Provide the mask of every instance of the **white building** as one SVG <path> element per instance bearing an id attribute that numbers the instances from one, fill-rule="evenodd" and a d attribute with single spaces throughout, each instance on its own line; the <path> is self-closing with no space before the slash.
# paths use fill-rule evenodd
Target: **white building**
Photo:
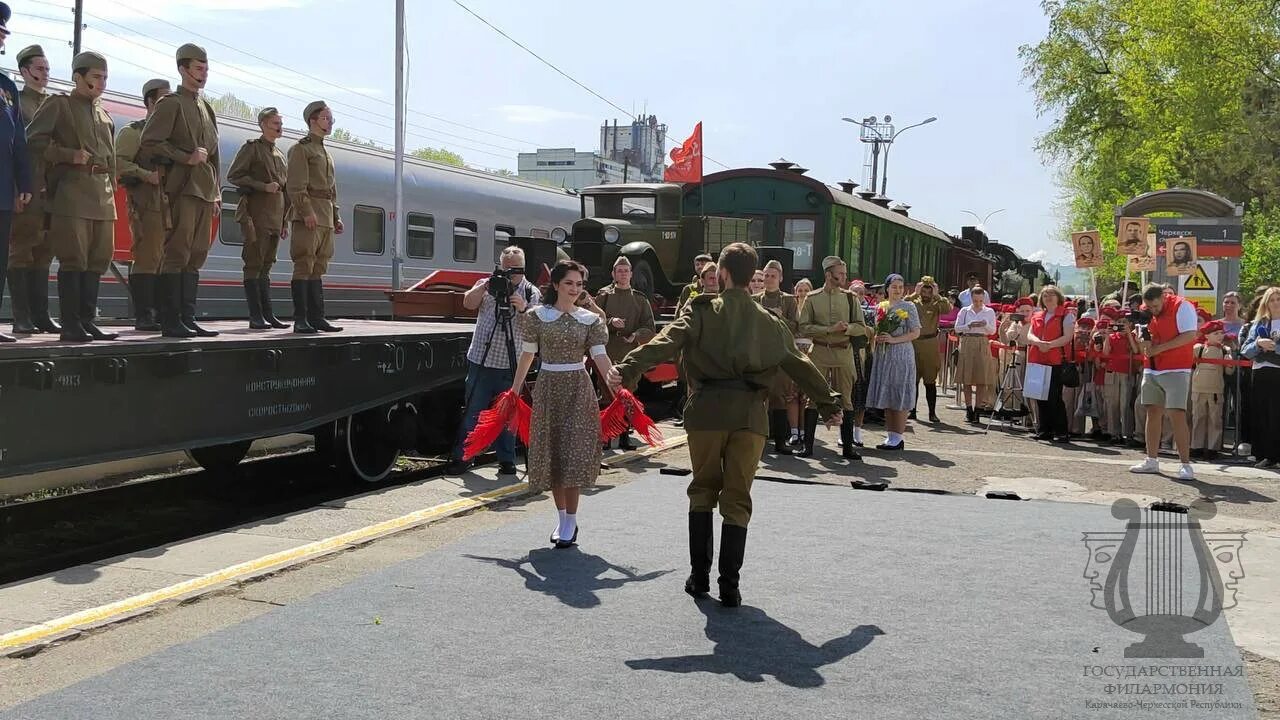
<path id="1" fill-rule="evenodd" d="M 518 158 L 518 176 L 522 179 L 554 186 L 575 189 L 593 185 L 645 181 L 635 167 L 628 167 L 590 152 L 580 152 L 573 148 L 541 148 L 533 153 L 519 153 Z"/>

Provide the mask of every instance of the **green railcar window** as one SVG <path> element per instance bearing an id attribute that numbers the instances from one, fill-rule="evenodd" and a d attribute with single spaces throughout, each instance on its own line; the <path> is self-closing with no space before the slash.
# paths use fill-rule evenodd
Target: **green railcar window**
<path id="1" fill-rule="evenodd" d="M 853 225 L 850 229 L 849 268 L 850 277 L 860 277 L 862 268 L 862 230 L 858 225 Z"/>
<path id="2" fill-rule="evenodd" d="M 793 250 L 793 268 L 797 270 L 813 270 L 813 255 L 816 230 L 816 220 L 805 218 L 788 218 L 783 220 L 783 245 Z"/>

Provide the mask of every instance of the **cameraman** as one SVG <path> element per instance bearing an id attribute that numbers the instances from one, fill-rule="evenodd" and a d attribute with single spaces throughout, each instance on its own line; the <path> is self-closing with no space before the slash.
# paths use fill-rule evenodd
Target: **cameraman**
<path id="1" fill-rule="evenodd" d="M 517 343 L 517 316 L 529 306 L 540 302 L 540 293 L 525 277 L 525 253 L 520 247 L 510 246 L 501 251 L 499 270 L 489 277 L 479 280 L 463 297 L 463 307 L 478 312 L 472 339 L 467 355 L 468 369 L 465 386 L 465 412 L 453 453 L 453 461 L 446 470 L 451 474 L 458 474 L 470 468 L 470 463 L 462 459 L 465 438 L 475 426 L 479 413 L 488 408 L 498 395 L 511 387 L 514 377 L 511 359 Z M 505 430 L 496 442 L 500 474 L 514 474 L 515 437 Z M 510 293 L 499 302 L 489 285 L 497 286 L 505 282 Z"/>
<path id="2" fill-rule="evenodd" d="M 1134 473 L 1159 473 L 1158 456 L 1163 418 L 1167 414 L 1172 425 L 1174 441 L 1181 463 L 1178 477 L 1181 481 L 1195 479 L 1189 456 L 1190 433 L 1186 416 L 1194 357 L 1193 345 L 1197 337 L 1199 325 L 1195 307 L 1191 302 L 1177 295 L 1164 285 L 1152 283 L 1144 288 L 1142 295 L 1147 316 L 1145 325 L 1139 325 L 1135 337 L 1145 359 L 1140 395 L 1142 404 L 1146 407 L 1145 440 L 1147 456 L 1143 462 L 1129 468 Z"/>

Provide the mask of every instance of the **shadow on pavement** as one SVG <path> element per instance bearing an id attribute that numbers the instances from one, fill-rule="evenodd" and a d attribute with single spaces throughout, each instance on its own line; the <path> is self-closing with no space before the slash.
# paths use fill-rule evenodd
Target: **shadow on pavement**
<path id="1" fill-rule="evenodd" d="M 729 610 L 710 600 L 700 600 L 697 605 L 706 618 L 705 636 L 716 644 L 711 654 L 629 660 L 624 663 L 633 670 L 651 670 L 676 673 L 702 672 L 733 675 L 744 682 L 761 682 L 770 675 L 783 684 L 797 688 L 816 688 L 825 684 L 825 678 L 817 671 L 821 667 L 834 664 L 862 650 L 884 632 L 876 625 L 860 625 L 844 636 L 830 640 L 820 646 L 811 644 L 793 629 L 772 618 L 759 608 L 744 606 Z"/>
<path id="2" fill-rule="evenodd" d="M 1216 503 L 1248 504 L 1257 503 L 1275 503 L 1275 499 L 1246 488 L 1230 485 L 1223 485 L 1197 480 L 1186 481 L 1170 475 L 1163 475 L 1170 481 L 1193 488 L 1199 491 L 1202 497 Z"/>
<path id="3" fill-rule="evenodd" d="M 675 571 L 673 569 L 639 574 L 633 569 L 616 565 L 598 556 L 583 552 L 575 546 L 566 549 L 542 548 L 531 551 L 523 557 L 515 560 L 502 558 L 470 555 L 466 557 L 512 570 L 524 579 L 526 589 L 552 596 L 567 606 L 582 609 L 594 608 L 600 605 L 599 591 L 617 589 L 634 582 L 646 582 Z M 622 577 L 603 577 L 611 571 Z"/>

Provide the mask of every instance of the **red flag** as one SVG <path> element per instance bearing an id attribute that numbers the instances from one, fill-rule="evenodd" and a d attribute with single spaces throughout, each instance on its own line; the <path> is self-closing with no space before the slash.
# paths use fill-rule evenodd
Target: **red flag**
<path id="1" fill-rule="evenodd" d="M 664 182 L 701 183 L 703 174 L 702 165 L 703 158 L 702 125 L 700 121 L 695 127 L 692 135 L 679 147 L 672 149 L 670 154 L 673 163 L 664 170 Z"/>

